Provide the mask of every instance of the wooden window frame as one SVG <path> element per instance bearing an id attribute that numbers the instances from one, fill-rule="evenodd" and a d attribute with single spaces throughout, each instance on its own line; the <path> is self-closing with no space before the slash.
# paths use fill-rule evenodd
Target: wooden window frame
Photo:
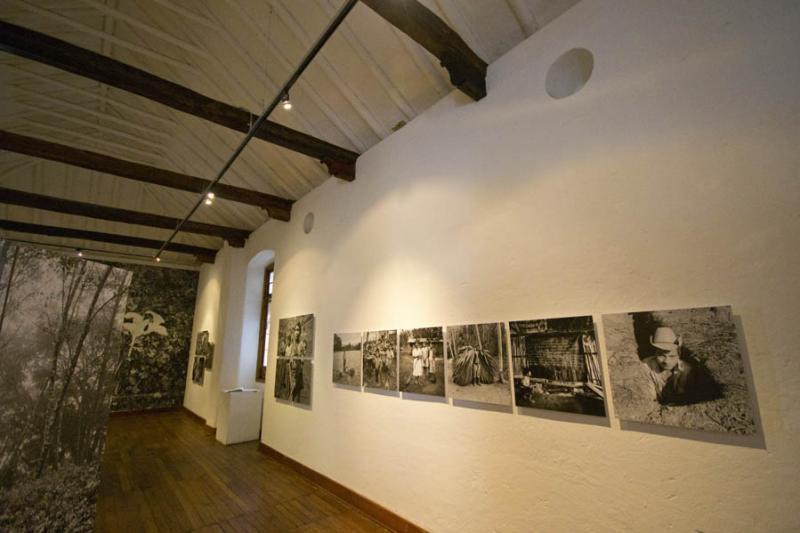
<path id="1" fill-rule="evenodd" d="M 265 382 L 266 374 L 266 368 L 264 364 L 268 347 L 266 345 L 267 319 L 272 299 L 272 295 L 270 292 L 270 275 L 274 273 L 274 262 L 265 267 L 263 286 L 262 284 L 262 300 L 259 330 L 259 339 L 257 357 L 256 381 L 261 382 Z"/>

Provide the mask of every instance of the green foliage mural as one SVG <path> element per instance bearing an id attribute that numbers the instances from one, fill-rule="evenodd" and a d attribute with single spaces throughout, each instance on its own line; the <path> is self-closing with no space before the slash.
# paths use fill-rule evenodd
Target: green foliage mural
<path id="1" fill-rule="evenodd" d="M 177 407 L 182 406 L 189 355 L 198 277 L 198 273 L 193 271 L 137 266 L 128 266 L 134 275 L 129 289 L 124 326 L 126 332 L 127 355 L 120 370 L 119 383 L 112 402 L 112 411 L 120 411 Z"/>

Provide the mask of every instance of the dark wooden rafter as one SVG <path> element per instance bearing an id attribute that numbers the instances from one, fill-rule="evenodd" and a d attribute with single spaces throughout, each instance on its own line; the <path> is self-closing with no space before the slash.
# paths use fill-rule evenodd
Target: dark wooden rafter
<path id="1" fill-rule="evenodd" d="M 0 220 L 0 229 L 14 232 L 64 238 L 85 240 L 150 249 L 158 249 L 163 245 L 162 241 L 123 235 L 60 227 L 35 224 L 6 220 Z M 170 243 L 165 250 L 172 252 L 194 255 L 201 261 L 213 263 L 217 250 L 179 243 Z"/>
<path id="2" fill-rule="evenodd" d="M 201 178 L 151 166 L 120 159 L 90 151 L 72 147 L 0 130 L 0 149 L 63 163 L 130 179 L 196 193 L 203 192 L 210 182 Z M 256 206 L 266 209 L 271 217 L 280 220 L 289 221 L 293 201 L 272 195 L 224 184 L 216 184 L 213 189 L 214 194 L 219 198 Z"/>
<path id="3" fill-rule="evenodd" d="M 46 64 L 141 96 L 175 109 L 240 132 L 248 132 L 257 115 L 231 105 L 210 98 L 188 88 L 108 57 L 32 30 L 0 20 L 0 50 Z M 266 121 L 254 136 L 258 138 L 317 159 L 327 166 L 330 173 L 342 179 L 351 180 L 355 178 L 355 162 L 359 154 L 271 121 Z"/>
<path id="4" fill-rule="evenodd" d="M 17 190 L 0 187 L 0 203 L 32 208 L 73 215 L 124 223 L 167 229 L 174 229 L 181 220 L 176 218 L 76 201 Z M 187 221 L 182 227 L 181 231 L 223 238 L 233 247 L 243 247 L 250 232 L 246 230 L 191 221 Z"/>
<path id="5" fill-rule="evenodd" d="M 360 0 L 387 21 L 410 37 L 439 59 L 442 66 L 448 71 L 452 84 L 476 101 L 486 96 L 486 81 L 487 64 L 469 48 L 462 38 L 434 13 L 417 0 Z"/>

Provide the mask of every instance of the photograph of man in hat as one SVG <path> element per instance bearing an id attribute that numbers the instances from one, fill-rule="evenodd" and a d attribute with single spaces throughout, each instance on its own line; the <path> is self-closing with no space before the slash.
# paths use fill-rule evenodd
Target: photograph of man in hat
<path id="1" fill-rule="evenodd" d="M 663 404 L 687 404 L 710 400 L 719 396 L 720 392 L 719 388 L 704 366 L 686 354 L 682 354 L 682 338 L 676 335 L 673 329 L 669 327 L 657 327 L 650 339 L 650 344 L 655 350 L 654 355 L 644 358 L 643 363 L 649 368 L 655 389 L 657 399 Z"/>
<path id="2" fill-rule="evenodd" d="M 619 419 L 699 429 L 747 434 L 755 432 L 754 411 L 744 362 L 730 306 L 625 313 L 603 316 L 604 336 L 615 411 Z"/>

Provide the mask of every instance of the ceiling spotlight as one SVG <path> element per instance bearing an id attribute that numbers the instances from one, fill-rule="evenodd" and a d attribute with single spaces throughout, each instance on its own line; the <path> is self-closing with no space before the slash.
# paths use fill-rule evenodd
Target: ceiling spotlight
<path id="1" fill-rule="evenodd" d="M 212 192 L 208 192 L 206 196 L 207 198 L 208 199 L 213 200 L 215 198 L 215 194 Z"/>
<path id="2" fill-rule="evenodd" d="M 161 262 L 161 258 L 158 256 L 156 256 L 155 259 L 156 262 Z"/>
<path id="3" fill-rule="evenodd" d="M 288 111 L 292 109 L 292 104 L 289 98 L 288 92 L 287 94 L 286 92 L 281 99 L 280 104 L 284 110 Z"/>
<path id="4" fill-rule="evenodd" d="M 207 205 L 211 205 L 213 204 L 213 200 L 210 198 L 206 198 L 204 202 Z"/>
<path id="5" fill-rule="evenodd" d="M 81 249 L 77 249 L 76 252 L 78 257 L 83 257 L 83 253 Z"/>

